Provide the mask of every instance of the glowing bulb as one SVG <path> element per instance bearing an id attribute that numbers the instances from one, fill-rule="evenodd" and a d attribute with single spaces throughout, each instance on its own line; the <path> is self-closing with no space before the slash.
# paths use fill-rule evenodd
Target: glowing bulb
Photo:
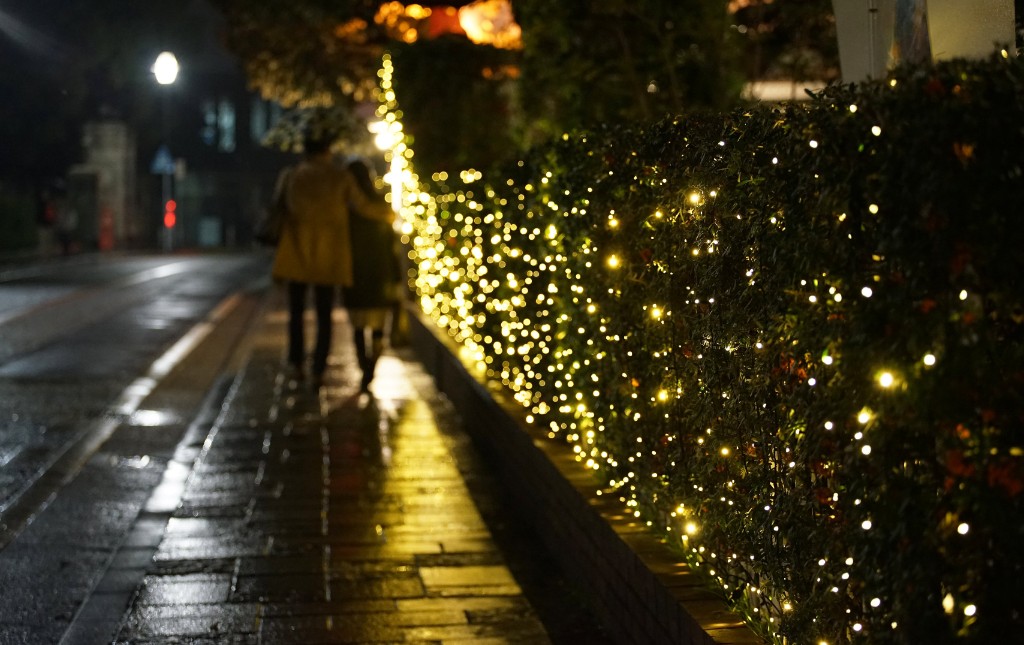
<path id="1" fill-rule="evenodd" d="M 965 535 L 969 532 L 970 526 L 966 523 L 962 523 L 958 526 L 957 530 L 960 535 Z"/>
<path id="2" fill-rule="evenodd" d="M 923 363 L 927 366 L 932 366 L 936 364 L 936 359 L 935 355 L 928 353 L 923 358 Z"/>
<path id="3" fill-rule="evenodd" d="M 972 617 L 977 613 L 977 609 L 975 605 L 971 604 L 964 608 L 964 612 L 965 616 Z"/>
<path id="4" fill-rule="evenodd" d="M 834 360 L 830 355 L 826 354 L 822 356 L 822 362 L 826 365 L 832 365 Z"/>
<path id="5" fill-rule="evenodd" d="M 870 455 L 871 451 L 872 450 L 870 445 L 864 445 L 861 450 L 862 454 L 866 456 Z"/>
<path id="6" fill-rule="evenodd" d="M 610 255 L 607 260 L 607 264 L 610 268 L 615 269 L 619 268 L 621 264 L 620 260 L 617 255 Z"/>
<path id="7" fill-rule="evenodd" d="M 873 290 L 869 287 L 866 286 L 862 288 L 861 293 L 863 297 L 870 298 L 873 294 Z"/>
<path id="8" fill-rule="evenodd" d="M 858 414 L 857 418 L 858 422 L 862 424 L 866 424 L 871 421 L 872 417 L 871 411 L 867 408 L 863 408 Z"/>
<path id="9" fill-rule="evenodd" d="M 161 85 L 169 85 L 174 83 L 177 78 L 180 69 L 178 61 L 173 53 L 165 51 L 160 53 L 152 67 L 152 71 L 157 81 Z"/>
<path id="10" fill-rule="evenodd" d="M 873 135 L 877 137 L 881 135 L 882 129 L 878 125 L 871 127 L 871 131 Z"/>
<path id="11" fill-rule="evenodd" d="M 731 453 L 728 447 L 723 447 L 720 452 L 722 456 L 727 456 Z"/>
<path id="12" fill-rule="evenodd" d="M 891 372 L 886 371 L 878 374 L 878 382 L 881 387 L 885 388 L 889 388 L 893 386 L 895 382 L 895 378 Z"/>
<path id="13" fill-rule="evenodd" d="M 872 523 L 870 520 L 866 520 L 862 522 L 861 527 L 864 530 L 870 530 L 872 527 Z"/>
<path id="14" fill-rule="evenodd" d="M 872 214 L 876 214 L 879 212 L 879 208 L 877 204 L 870 204 L 868 208 L 869 212 Z"/>
<path id="15" fill-rule="evenodd" d="M 880 599 L 876 597 L 877 598 L 873 598 L 870 602 L 871 607 L 876 608 L 880 606 L 881 605 L 881 601 Z"/>
<path id="16" fill-rule="evenodd" d="M 684 528 L 686 534 L 690 535 L 694 535 L 698 532 L 698 528 L 696 524 L 692 522 L 688 522 Z"/>
<path id="17" fill-rule="evenodd" d="M 959 300 L 963 301 L 967 300 L 968 296 L 968 292 L 966 290 L 962 290 L 959 295 Z"/>
<path id="18" fill-rule="evenodd" d="M 952 614 L 955 608 L 955 601 L 952 594 L 947 593 L 943 599 L 942 604 L 944 610 L 946 614 Z"/>
<path id="19" fill-rule="evenodd" d="M 810 140 L 809 144 L 812 149 L 816 149 L 818 146 L 818 142 L 815 140 Z"/>
<path id="20" fill-rule="evenodd" d="M 863 627 L 860 623 L 855 623 L 853 626 L 853 631 L 858 632 L 862 631 Z"/>

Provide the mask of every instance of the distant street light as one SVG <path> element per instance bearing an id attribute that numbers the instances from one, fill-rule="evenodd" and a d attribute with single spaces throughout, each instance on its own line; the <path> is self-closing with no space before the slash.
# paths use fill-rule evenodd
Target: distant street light
<path id="1" fill-rule="evenodd" d="M 169 251 L 173 249 L 174 230 L 177 219 L 173 184 L 174 162 L 168 146 L 170 134 L 170 109 L 168 92 L 164 90 L 162 99 L 163 125 L 163 143 L 158 150 L 151 171 L 162 176 L 162 205 L 164 210 L 162 234 L 165 250 Z M 176 80 L 180 69 L 178 61 L 173 53 L 165 51 L 159 54 L 152 67 L 152 71 L 158 84 L 165 86 L 172 85 Z"/>
<path id="2" fill-rule="evenodd" d="M 179 70 L 179 64 L 174 54 L 166 51 L 159 54 L 155 62 L 152 67 L 152 71 L 158 83 L 162 85 L 169 85 L 174 83 L 177 77 Z"/>

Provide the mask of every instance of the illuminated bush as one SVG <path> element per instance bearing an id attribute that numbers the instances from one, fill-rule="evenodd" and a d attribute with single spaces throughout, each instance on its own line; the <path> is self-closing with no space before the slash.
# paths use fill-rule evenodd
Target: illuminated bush
<path id="1" fill-rule="evenodd" d="M 567 136 L 498 178 L 467 170 L 460 178 L 435 175 L 406 202 L 417 293 L 423 308 L 527 408 L 532 422 L 572 446 L 579 460 L 637 515 L 680 547 L 680 553 L 717 583 L 760 628 L 796 643 L 999 641 L 1024 623 L 1024 507 L 1024 252 L 1024 64 L 1002 59 L 896 72 L 891 82 L 828 90 L 808 105 L 682 118 L 644 130 L 615 129 Z"/>

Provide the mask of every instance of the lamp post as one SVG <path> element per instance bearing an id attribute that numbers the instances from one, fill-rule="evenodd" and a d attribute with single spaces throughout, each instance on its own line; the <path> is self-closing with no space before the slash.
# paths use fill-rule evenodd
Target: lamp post
<path id="1" fill-rule="evenodd" d="M 174 161 L 169 149 L 170 122 L 168 88 L 165 87 L 162 98 L 162 119 L 163 141 L 153 161 L 151 172 L 162 175 L 162 205 L 163 211 L 162 226 L 165 250 L 170 251 L 173 246 L 173 228 L 176 223 L 176 206 L 173 196 L 172 177 L 175 171 Z M 165 50 L 158 55 L 152 67 L 152 71 L 158 84 L 162 86 L 170 86 L 176 81 L 180 67 L 174 54 Z"/>

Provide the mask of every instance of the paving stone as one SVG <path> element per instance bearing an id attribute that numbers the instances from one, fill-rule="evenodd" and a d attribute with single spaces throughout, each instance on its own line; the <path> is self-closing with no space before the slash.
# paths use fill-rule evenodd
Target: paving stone
<path id="1" fill-rule="evenodd" d="M 402 627 L 390 626 L 383 622 L 379 624 L 369 621 L 362 615 L 348 621 L 340 617 L 330 616 L 318 618 L 271 618 L 262 622 L 259 635 L 262 642 L 280 644 L 305 644 L 369 642 L 402 642 L 406 640 Z"/>
<path id="2" fill-rule="evenodd" d="M 421 568 L 419 572 L 426 587 L 431 590 L 438 587 L 479 587 L 502 585 L 515 585 L 515 581 L 511 574 L 504 565 L 498 566 L 461 566 L 427 567 Z"/>
<path id="3" fill-rule="evenodd" d="M 144 579 L 142 587 L 136 602 L 141 605 L 182 605 L 223 603 L 227 600 L 231 590 L 231 575 L 189 574 L 187 575 L 176 575 L 148 576 Z"/>
<path id="4" fill-rule="evenodd" d="M 305 603 L 326 601 L 328 597 L 328 584 L 324 574 L 313 571 L 305 573 L 239 577 L 231 596 L 231 602 L 298 602 Z"/>
<path id="5" fill-rule="evenodd" d="M 342 601 L 298 603 L 300 602 L 283 603 L 269 602 L 263 605 L 261 614 L 265 618 L 282 618 L 312 616 L 316 617 L 333 615 L 375 613 L 396 613 L 399 609 L 394 599 L 374 599 L 372 600 L 348 600 Z"/>
<path id="6" fill-rule="evenodd" d="M 163 637 L 197 637 L 218 638 L 234 634 L 243 634 L 254 633 L 258 630 L 258 605 L 233 603 L 213 605 L 190 604 L 159 606 L 134 606 L 117 638 L 122 639 L 151 639 Z"/>
<path id="7" fill-rule="evenodd" d="M 396 576 L 381 579 L 347 580 L 334 580 L 330 582 L 331 597 L 338 600 L 400 598 L 413 598 L 425 596 L 425 592 L 422 582 L 418 576 Z"/>

